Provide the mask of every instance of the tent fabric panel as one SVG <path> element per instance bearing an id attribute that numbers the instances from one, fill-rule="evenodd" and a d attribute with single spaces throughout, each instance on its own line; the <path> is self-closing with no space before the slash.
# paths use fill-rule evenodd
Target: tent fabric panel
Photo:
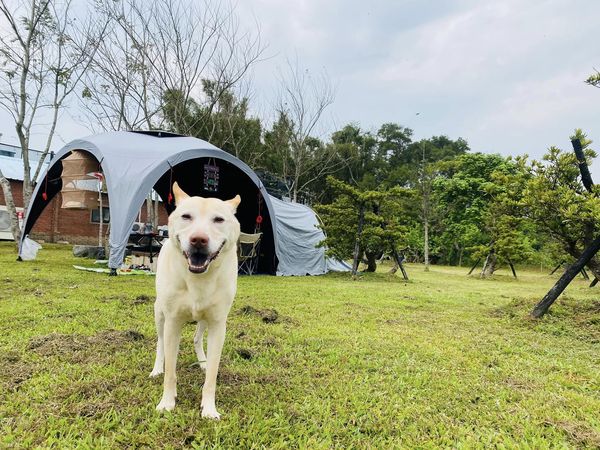
<path id="1" fill-rule="evenodd" d="M 288 276 L 321 275 L 327 272 L 324 247 L 316 247 L 325 238 L 324 234 L 318 226 L 318 221 L 314 212 L 309 208 L 301 204 L 284 202 L 270 195 L 270 200 L 273 205 L 277 223 L 276 233 L 279 244 L 277 275 Z"/>

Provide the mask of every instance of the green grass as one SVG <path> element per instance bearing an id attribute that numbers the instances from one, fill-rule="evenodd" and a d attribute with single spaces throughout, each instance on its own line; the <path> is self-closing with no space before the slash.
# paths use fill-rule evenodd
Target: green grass
<path id="1" fill-rule="evenodd" d="M 222 415 L 221 422 L 203 420 L 199 414 L 203 373 L 193 365 L 192 326 L 186 327 L 178 365 L 178 402 L 174 412 L 159 416 L 154 409 L 161 396 L 162 380 L 148 378 L 154 358 L 153 281 L 151 277 L 114 277 L 77 271 L 70 266 L 81 262 L 70 255 L 70 247 L 46 245 L 34 262 L 15 263 L 11 244 L 0 244 L 0 447 L 113 448 L 399 448 L 600 448 L 600 308 L 597 291 L 578 278 L 544 320 L 533 321 L 526 315 L 557 278 L 538 271 L 522 272 L 518 281 L 502 272 L 490 281 L 465 276 L 466 268 L 433 267 L 427 274 L 420 266 L 409 266 L 410 283 L 383 273 L 367 275 L 354 282 L 346 275 L 293 278 L 254 276 L 239 279 L 239 292 L 231 314 L 217 390 L 217 405 Z M 274 308 L 279 316 L 273 324 L 264 322 L 259 312 Z"/>

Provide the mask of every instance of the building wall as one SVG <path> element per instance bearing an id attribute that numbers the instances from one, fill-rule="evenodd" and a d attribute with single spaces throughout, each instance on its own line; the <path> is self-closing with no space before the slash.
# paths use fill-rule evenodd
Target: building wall
<path id="1" fill-rule="evenodd" d="M 63 209 L 59 207 L 63 201 L 60 193 L 49 202 L 36 222 L 29 236 L 36 240 L 48 242 L 67 242 L 71 244 L 85 244 L 96 245 L 98 242 L 99 224 L 91 222 L 91 210 Z M 13 196 L 16 206 L 23 207 L 22 182 L 10 180 Z M 159 207 L 159 225 L 166 225 L 168 220 L 165 208 Z M 145 222 L 147 218 L 145 202 L 141 210 L 141 221 Z M 5 205 L 4 194 L 0 188 L 0 204 Z M 106 194 L 103 199 L 103 206 L 108 206 L 108 199 Z M 104 223 L 104 232 L 107 240 L 108 225 Z"/>

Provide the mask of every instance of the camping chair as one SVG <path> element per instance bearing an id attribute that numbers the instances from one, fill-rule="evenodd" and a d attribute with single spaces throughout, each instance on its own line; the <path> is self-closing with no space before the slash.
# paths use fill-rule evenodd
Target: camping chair
<path id="1" fill-rule="evenodd" d="M 242 274 L 251 275 L 253 274 L 257 267 L 258 261 L 258 251 L 260 244 L 262 233 L 249 234 L 241 232 L 238 242 L 238 273 Z"/>

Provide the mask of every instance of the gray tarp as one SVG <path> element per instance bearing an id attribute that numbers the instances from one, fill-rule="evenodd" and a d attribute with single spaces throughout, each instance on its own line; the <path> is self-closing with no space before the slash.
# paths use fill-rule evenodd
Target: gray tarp
<path id="1" fill-rule="evenodd" d="M 302 204 L 285 202 L 271 196 L 270 200 L 277 220 L 276 232 L 279 243 L 277 275 L 289 276 L 294 275 L 320 275 L 332 271 L 346 271 L 350 268 L 343 263 L 332 259 L 325 256 L 325 247 L 316 247 L 326 237 L 319 227 L 319 223 L 315 212 L 310 208 Z"/>
<path id="2" fill-rule="evenodd" d="M 184 161 L 199 158 L 215 158 L 229 162 L 251 179 L 261 192 L 270 215 L 273 229 L 275 253 L 279 260 L 278 274 L 289 275 L 322 274 L 329 269 L 323 249 L 314 247 L 324 236 L 315 226 L 317 218 L 310 208 L 295 204 L 286 204 L 269 195 L 257 175 L 244 163 L 232 155 L 217 148 L 208 142 L 193 137 L 172 137 L 164 138 L 138 133 L 119 131 L 95 135 L 70 142 L 59 151 L 49 165 L 47 172 L 72 150 L 84 150 L 90 152 L 101 164 L 108 192 L 111 222 L 109 240 L 109 267 L 118 268 L 122 263 L 131 228 L 146 197 L 160 177 L 172 167 Z M 40 182 L 35 188 L 29 208 L 25 218 L 23 238 L 34 225 L 28 221 L 32 208 L 41 208 L 34 203 L 39 199 L 38 192 L 44 184 Z M 329 270 L 336 270 L 333 266 L 330 262 Z M 273 202 L 278 204 L 274 209 Z"/>

